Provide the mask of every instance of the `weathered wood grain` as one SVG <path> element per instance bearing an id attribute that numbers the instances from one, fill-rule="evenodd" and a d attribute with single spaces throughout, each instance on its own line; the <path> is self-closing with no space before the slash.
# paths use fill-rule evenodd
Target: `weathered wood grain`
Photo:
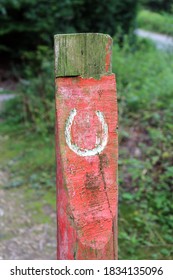
<path id="1" fill-rule="evenodd" d="M 117 254 L 117 169 L 118 151 L 117 120 L 117 109 L 115 77 L 111 72 L 111 47 L 112 41 L 109 36 L 101 34 L 76 34 L 72 35 L 61 35 L 55 36 L 55 44 L 56 102 L 56 145 L 57 167 L 57 195 L 58 241 L 58 259 L 117 259 Z M 76 64 L 71 63 L 78 56 Z M 81 58 L 81 49 L 84 51 Z"/>
<path id="2" fill-rule="evenodd" d="M 110 56 L 112 45 L 112 40 L 110 36 L 101 34 L 85 33 L 87 34 L 79 34 L 59 35 L 55 35 L 55 77 L 77 76 L 98 78 L 102 75 L 107 75 L 111 73 L 111 63 Z"/>

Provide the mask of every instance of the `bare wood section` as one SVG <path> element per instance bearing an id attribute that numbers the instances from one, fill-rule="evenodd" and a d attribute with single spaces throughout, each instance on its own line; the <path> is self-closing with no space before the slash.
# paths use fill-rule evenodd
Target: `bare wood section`
<path id="1" fill-rule="evenodd" d="M 81 76 L 85 78 L 90 77 L 98 78 L 103 75 L 107 75 L 111 74 L 112 70 L 111 60 L 108 59 L 111 58 L 112 46 L 112 40 L 109 35 L 99 34 L 88 33 L 84 34 L 77 34 L 59 35 L 55 35 L 55 77 L 77 76 Z"/>

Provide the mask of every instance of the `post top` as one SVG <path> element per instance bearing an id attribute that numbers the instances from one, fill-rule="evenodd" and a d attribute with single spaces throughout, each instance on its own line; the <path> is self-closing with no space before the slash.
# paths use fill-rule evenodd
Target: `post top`
<path id="1" fill-rule="evenodd" d="M 109 35 L 105 34 L 97 33 L 73 33 L 71 34 L 58 34 L 54 36 L 55 54 L 55 73 L 56 77 L 76 76 L 80 76 L 88 78 L 90 77 L 97 78 L 97 79 L 104 75 L 110 75 L 112 72 L 111 58 L 112 50 L 112 39 Z"/>

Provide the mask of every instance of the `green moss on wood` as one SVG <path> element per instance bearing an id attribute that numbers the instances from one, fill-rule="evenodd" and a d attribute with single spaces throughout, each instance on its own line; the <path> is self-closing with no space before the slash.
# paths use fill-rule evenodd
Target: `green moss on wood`
<path id="1" fill-rule="evenodd" d="M 55 73 L 56 77 L 75 76 L 81 76 L 85 78 L 93 77 L 98 79 L 103 75 L 108 75 L 112 73 L 111 59 L 109 59 L 109 55 L 111 58 L 112 41 L 111 36 L 107 35 L 95 33 L 86 33 L 82 34 L 73 34 L 59 35 L 55 35 Z"/>

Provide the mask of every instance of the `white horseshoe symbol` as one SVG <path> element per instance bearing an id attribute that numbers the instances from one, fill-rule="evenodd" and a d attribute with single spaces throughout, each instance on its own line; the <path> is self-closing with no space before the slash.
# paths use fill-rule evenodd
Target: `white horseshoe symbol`
<path id="1" fill-rule="evenodd" d="M 71 128 L 75 115 L 76 117 L 77 111 L 76 109 L 72 109 L 68 118 L 66 122 L 65 131 L 65 136 L 66 142 L 69 148 L 75 153 L 80 156 L 84 156 L 82 157 L 89 156 L 93 156 L 99 154 L 103 151 L 107 144 L 108 140 L 108 126 L 105 121 L 104 118 L 103 114 L 99 111 L 96 111 L 96 114 L 102 125 L 103 135 L 101 144 L 97 144 L 96 147 L 90 150 L 88 149 L 83 149 L 79 148 L 76 144 L 72 144 L 71 137 Z"/>

